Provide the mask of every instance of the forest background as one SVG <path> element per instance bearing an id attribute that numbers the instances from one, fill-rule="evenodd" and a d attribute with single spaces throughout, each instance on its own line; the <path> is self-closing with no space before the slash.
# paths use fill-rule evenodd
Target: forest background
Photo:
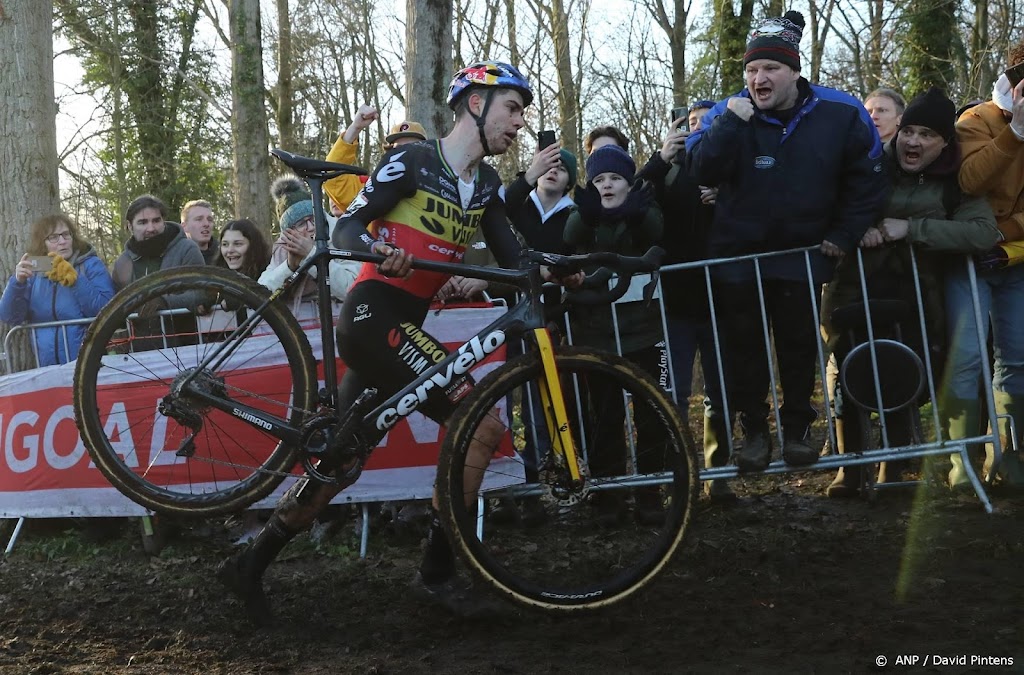
<path id="1" fill-rule="evenodd" d="M 790 9 L 802 11 L 807 23 L 801 45 L 804 77 L 862 98 L 877 86 L 890 86 L 909 98 L 932 84 L 945 88 L 956 102 L 987 98 L 1004 64 L 1008 43 L 1024 38 L 1021 3 L 1016 0 L 805 0 L 462 0 L 409 0 L 391 3 L 374 0 L 0 0 L 0 240 L 0 274 L 7 278 L 23 251 L 31 221 L 59 209 L 77 218 L 102 257 L 110 263 L 124 247 L 124 207 L 140 193 L 156 193 L 175 213 L 187 199 L 211 200 L 219 225 L 233 217 L 250 217 L 270 233 L 275 222 L 268 184 L 285 169 L 267 154 L 271 146 L 323 158 L 360 103 L 372 103 L 382 117 L 361 139 L 360 164 L 372 169 L 389 125 L 404 119 L 420 120 L 431 134 L 444 135 L 453 121 L 443 102 L 452 71 L 483 56 L 516 63 L 534 85 L 538 97 L 514 151 L 492 160 L 506 179 L 528 165 L 539 129 L 557 129 L 561 145 L 580 155 L 585 131 L 601 123 L 619 126 L 631 140 L 631 153 L 641 162 L 662 144 L 670 108 L 702 99 L 720 99 L 741 89 L 743 47 L 752 24 Z"/>

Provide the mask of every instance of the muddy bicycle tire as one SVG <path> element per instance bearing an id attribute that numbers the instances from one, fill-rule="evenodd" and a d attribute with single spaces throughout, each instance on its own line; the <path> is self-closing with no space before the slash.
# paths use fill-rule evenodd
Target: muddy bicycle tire
<path id="1" fill-rule="evenodd" d="M 580 348 L 558 348 L 555 362 L 568 398 L 570 427 L 578 448 L 585 449 L 585 470 L 592 475 L 574 490 L 565 490 L 564 472 L 553 465 L 551 452 L 542 453 L 536 472 L 527 472 L 520 455 L 499 449 L 484 473 L 484 496 L 489 498 L 488 484 L 518 483 L 514 475 L 528 474 L 526 482 L 499 489 L 498 494 L 518 494 L 522 516 L 518 523 L 493 523 L 485 509 L 483 535 L 478 537 L 476 495 L 463 499 L 463 476 L 475 469 L 469 455 L 471 443 L 484 417 L 497 407 L 503 424 L 513 429 L 513 438 L 522 433 L 524 402 L 541 375 L 541 361 L 535 353 L 523 355 L 494 370 L 477 384 L 455 412 L 444 441 L 438 471 L 439 501 L 443 520 L 460 558 L 476 578 L 518 604 L 557 612 L 604 608 L 635 594 L 664 569 L 684 539 L 697 500 L 698 463 L 680 411 L 657 383 L 634 363 L 617 356 Z M 650 512 L 641 509 L 656 497 L 659 501 Z M 661 522 L 641 522 L 653 515 L 654 521 L 661 513 Z M 536 499 L 528 513 L 525 500 Z M 607 519 L 609 503 L 613 519 Z M 647 477 L 638 481 L 636 472 Z"/>
<path id="2" fill-rule="evenodd" d="M 100 472 L 126 497 L 154 512 L 187 516 L 209 516 L 235 512 L 272 493 L 296 463 L 299 451 L 242 419 L 243 411 L 224 412 L 195 397 L 171 395 L 174 381 L 194 369 L 216 344 L 221 344 L 241 319 L 260 306 L 270 296 L 266 288 L 231 270 L 209 267 L 183 267 L 147 275 L 119 292 L 91 324 L 77 360 L 74 388 L 75 419 L 85 446 Z M 316 405 L 317 367 L 309 342 L 286 303 L 274 302 L 265 309 L 254 333 L 237 341 L 237 349 L 214 369 L 206 369 L 196 381 L 209 393 L 298 424 Z M 153 311 L 166 306 L 168 297 L 172 304 L 218 306 L 200 317 L 190 312 L 169 317 Z M 159 407 L 172 399 L 184 414 L 164 415 Z M 185 439 L 197 425 L 191 445 Z"/>

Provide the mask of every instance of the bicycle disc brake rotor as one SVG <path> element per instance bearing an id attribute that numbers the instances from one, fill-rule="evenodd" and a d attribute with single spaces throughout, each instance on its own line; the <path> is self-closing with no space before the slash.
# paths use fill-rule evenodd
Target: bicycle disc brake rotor
<path id="1" fill-rule="evenodd" d="M 577 483 L 572 480 L 567 468 L 563 466 L 554 466 L 549 469 L 553 475 L 547 486 L 547 492 L 551 498 L 557 505 L 565 507 L 573 506 L 585 500 L 591 491 L 589 475 L 585 468 L 580 466 L 581 479 Z"/>

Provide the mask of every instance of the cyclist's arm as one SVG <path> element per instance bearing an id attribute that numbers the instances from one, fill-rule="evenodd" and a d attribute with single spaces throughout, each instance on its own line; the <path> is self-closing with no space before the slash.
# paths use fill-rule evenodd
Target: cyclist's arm
<path id="1" fill-rule="evenodd" d="M 372 221 L 387 214 L 403 199 L 415 193 L 415 169 L 410 152 L 399 147 L 384 155 L 380 163 L 361 191 L 339 219 L 332 235 L 332 245 L 337 248 L 367 252 L 376 240 L 367 229 Z"/>
<path id="2" fill-rule="evenodd" d="M 512 269 L 518 269 L 520 254 L 523 247 L 519 240 L 515 235 L 506 214 L 505 205 L 502 197 L 491 202 L 485 210 L 482 217 L 480 227 L 488 246 L 491 250 L 500 267 Z M 500 189 L 499 194 L 504 192 Z"/>

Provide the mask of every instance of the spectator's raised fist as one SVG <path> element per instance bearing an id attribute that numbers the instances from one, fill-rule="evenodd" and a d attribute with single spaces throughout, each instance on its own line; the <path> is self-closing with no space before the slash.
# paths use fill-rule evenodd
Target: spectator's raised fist
<path id="1" fill-rule="evenodd" d="M 754 115 L 754 107 L 752 102 L 748 97 L 738 96 L 734 96 L 728 100 L 727 106 L 729 110 L 738 116 L 744 121 L 748 121 Z"/>
<path id="2" fill-rule="evenodd" d="M 378 111 L 374 106 L 367 104 L 363 104 L 358 109 L 354 117 L 353 122 L 359 129 L 363 129 L 369 127 L 372 122 L 378 119 L 379 115 Z"/>

